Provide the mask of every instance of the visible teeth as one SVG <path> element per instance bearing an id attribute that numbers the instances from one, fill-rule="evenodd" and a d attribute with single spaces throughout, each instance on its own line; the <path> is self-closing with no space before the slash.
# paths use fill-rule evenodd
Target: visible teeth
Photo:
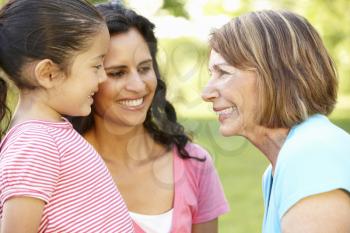
<path id="1" fill-rule="evenodd" d="M 143 103 L 143 98 L 139 98 L 141 99 L 127 100 L 120 101 L 121 104 L 131 107 L 139 106 L 140 105 Z"/>
<path id="2" fill-rule="evenodd" d="M 217 116 L 218 115 L 223 114 L 229 114 L 233 112 L 236 108 L 234 107 L 229 107 L 231 108 L 227 108 L 220 111 L 216 111 Z"/>

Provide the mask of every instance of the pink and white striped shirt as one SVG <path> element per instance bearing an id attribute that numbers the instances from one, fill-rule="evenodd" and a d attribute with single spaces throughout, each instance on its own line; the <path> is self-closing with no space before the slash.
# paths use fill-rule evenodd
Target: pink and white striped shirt
<path id="1" fill-rule="evenodd" d="M 111 177 L 105 164 L 97 153 L 73 128 L 69 122 L 50 122 L 31 120 L 15 126 L 7 133 L 0 145 L 0 214 L 2 218 L 2 208 L 5 201 L 14 196 L 23 196 L 41 199 L 46 203 L 38 232 L 83 233 L 109 233 L 120 232 L 125 233 L 134 232 L 131 220 L 124 202 Z"/>

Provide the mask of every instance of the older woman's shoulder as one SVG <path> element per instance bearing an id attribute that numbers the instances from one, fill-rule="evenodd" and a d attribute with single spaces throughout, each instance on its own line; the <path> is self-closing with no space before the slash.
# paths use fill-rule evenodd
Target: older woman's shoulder
<path id="1" fill-rule="evenodd" d="M 325 116 L 317 114 L 308 118 L 308 119 L 292 128 L 283 147 L 281 151 L 284 152 L 292 151 L 297 152 L 304 151 L 309 149 L 313 151 L 318 150 L 331 150 L 343 148 L 344 149 L 348 148 L 350 151 L 350 135 L 345 131 L 333 123 Z"/>

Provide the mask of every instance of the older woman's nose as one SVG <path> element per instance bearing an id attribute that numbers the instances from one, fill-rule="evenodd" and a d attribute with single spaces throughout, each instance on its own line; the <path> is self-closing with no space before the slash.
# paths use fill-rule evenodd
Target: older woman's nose
<path id="1" fill-rule="evenodd" d="M 220 95 L 219 94 L 218 92 L 211 81 L 209 81 L 207 85 L 204 88 L 202 92 L 201 96 L 204 101 L 211 102 L 216 98 Z"/>

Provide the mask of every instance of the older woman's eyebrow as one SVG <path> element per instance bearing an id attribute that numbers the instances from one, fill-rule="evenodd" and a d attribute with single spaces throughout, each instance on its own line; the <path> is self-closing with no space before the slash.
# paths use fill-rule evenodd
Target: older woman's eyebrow
<path id="1" fill-rule="evenodd" d="M 217 63 L 219 64 L 215 64 L 212 66 L 212 70 L 220 71 L 231 72 L 235 72 L 236 70 L 236 68 L 231 65 L 227 63 Z"/>

